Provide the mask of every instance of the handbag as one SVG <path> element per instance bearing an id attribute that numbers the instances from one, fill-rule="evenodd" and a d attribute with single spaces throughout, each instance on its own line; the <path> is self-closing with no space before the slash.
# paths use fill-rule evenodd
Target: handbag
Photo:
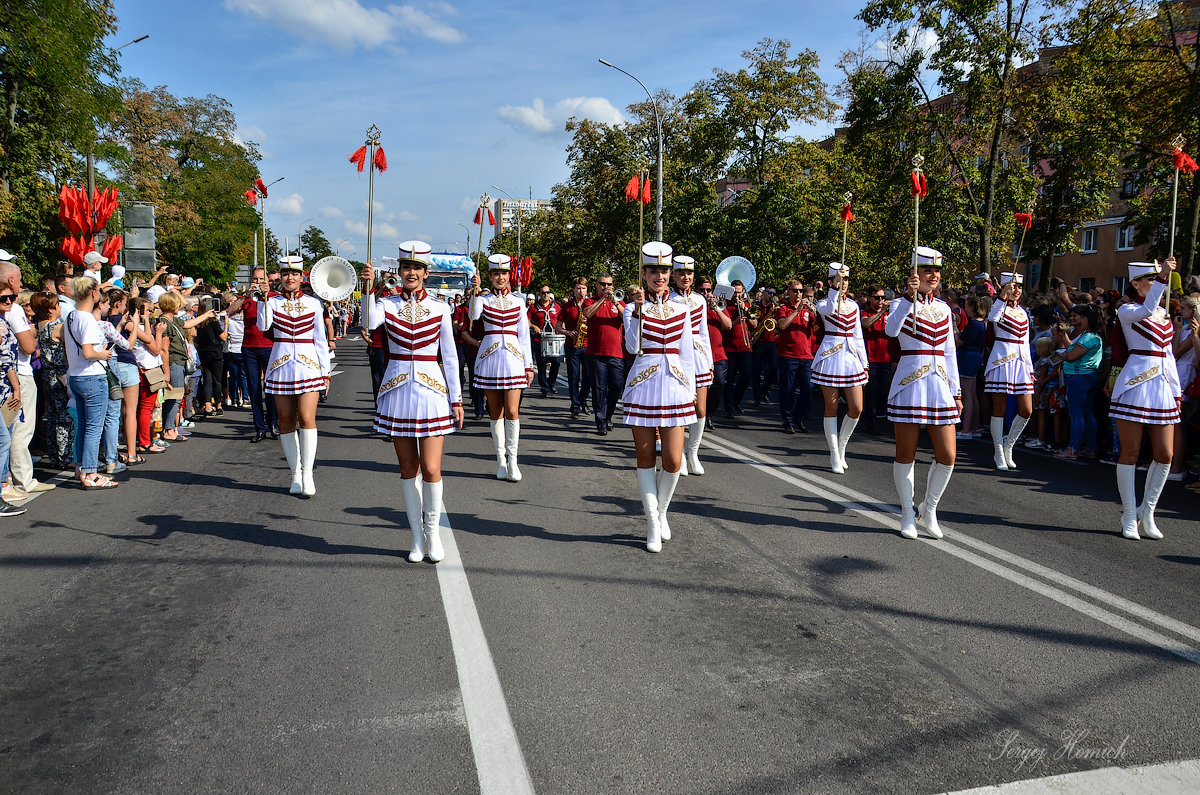
<path id="1" fill-rule="evenodd" d="M 162 366 L 148 368 L 142 371 L 147 382 L 150 392 L 156 392 L 165 388 L 167 381 Z"/>

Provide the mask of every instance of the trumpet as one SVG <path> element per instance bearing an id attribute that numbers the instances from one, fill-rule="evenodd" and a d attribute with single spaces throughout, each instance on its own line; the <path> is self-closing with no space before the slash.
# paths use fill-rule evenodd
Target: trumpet
<path id="1" fill-rule="evenodd" d="M 718 297 L 715 301 L 714 306 L 717 311 L 724 311 L 727 306 L 726 300 L 722 297 Z"/>
<path id="2" fill-rule="evenodd" d="M 750 341 L 751 348 L 758 343 L 764 333 L 775 331 L 777 326 L 776 321 L 772 318 L 768 318 L 760 323 L 754 333 Z"/>
<path id="3" fill-rule="evenodd" d="M 390 274 L 382 278 L 381 282 L 384 287 L 389 290 L 394 290 L 399 284 L 399 280 L 396 275 Z"/>
<path id="4" fill-rule="evenodd" d="M 262 290 L 255 288 L 249 294 L 249 298 L 254 301 L 260 301 L 264 300 L 264 294 Z"/>
<path id="5" fill-rule="evenodd" d="M 618 288 L 613 291 L 609 296 L 610 300 L 612 300 L 614 304 L 622 302 L 625 300 L 625 294 L 624 290 Z"/>

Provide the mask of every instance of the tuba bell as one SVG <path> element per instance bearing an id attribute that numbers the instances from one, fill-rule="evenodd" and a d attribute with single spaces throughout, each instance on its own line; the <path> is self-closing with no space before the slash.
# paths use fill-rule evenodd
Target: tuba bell
<path id="1" fill-rule="evenodd" d="M 326 302 L 338 302 L 349 298 L 355 291 L 359 276 L 349 261 L 338 256 L 328 256 L 319 260 L 311 267 L 308 279 L 315 296 Z"/>

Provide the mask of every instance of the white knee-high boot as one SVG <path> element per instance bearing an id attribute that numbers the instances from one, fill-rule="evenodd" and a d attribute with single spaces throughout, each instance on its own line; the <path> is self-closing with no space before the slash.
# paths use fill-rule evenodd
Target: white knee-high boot
<path id="1" fill-rule="evenodd" d="M 668 510 L 680 477 L 679 473 L 670 473 L 662 469 L 658 474 L 656 479 L 659 522 L 662 540 L 671 540 L 671 530 L 667 517 Z"/>
<path id="2" fill-rule="evenodd" d="M 1123 537 L 1135 540 L 1139 539 L 1136 485 L 1136 465 L 1117 464 L 1116 469 L 1118 489 L 1122 505 L 1121 523 Z"/>
<path id="3" fill-rule="evenodd" d="M 894 481 L 899 497 L 901 516 L 901 534 L 904 538 L 913 539 L 918 537 L 913 501 L 914 493 L 914 462 L 905 463 L 893 462 L 893 473 Z"/>
<path id="4" fill-rule="evenodd" d="M 848 462 L 846 458 L 846 452 L 850 438 L 854 432 L 859 420 L 858 418 L 852 418 L 848 415 L 843 418 L 840 430 L 838 436 L 839 456 L 843 470 L 848 469 Z"/>
<path id="5" fill-rule="evenodd" d="M 656 553 L 661 551 L 662 543 L 658 509 L 656 477 L 656 468 L 650 468 L 638 468 L 636 471 L 638 486 L 647 522 L 647 551 Z"/>
<path id="6" fill-rule="evenodd" d="M 930 467 L 927 478 L 927 489 L 925 498 L 917 510 L 918 521 L 933 538 L 940 539 L 944 537 L 937 520 L 936 508 L 950 480 L 954 467 L 943 465 L 935 461 Z"/>
<path id="7" fill-rule="evenodd" d="M 1004 455 L 1004 436 L 1003 431 L 1004 417 L 992 417 L 990 423 L 990 427 L 994 452 L 994 464 L 996 469 L 1004 471 L 1009 468 Z"/>
<path id="8" fill-rule="evenodd" d="M 519 482 L 522 478 L 518 465 L 518 451 L 520 427 L 520 419 L 505 419 L 504 424 L 505 440 L 508 480 L 512 482 Z"/>
<path id="9" fill-rule="evenodd" d="M 1013 455 L 1013 450 L 1029 420 L 1028 418 L 1017 415 L 1011 424 L 1009 433 L 1004 439 L 1003 452 L 1005 461 L 1008 468 L 1014 470 L 1017 468 L 1014 462 Z"/>
<path id="10" fill-rule="evenodd" d="M 841 462 L 838 436 L 837 417 L 823 417 L 823 427 L 824 433 L 830 453 L 830 461 L 831 471 L 836 474 L 843 474 L 845 470 Z"/>
<path id="11" fill-rule="evenodd" d="M 684 455 L 690 475 L 703 476 L 705 471 L 698 458 L 698 454 L 704 431 L 705 422 L 702 420 L 689 426 Z"/>
<path id="12" fill-rule="evenodd" d="M 508 480 L 508 473 L 506 455 L 505 420 L 490 420 L 491 433 L 496 454 L 497 462 L 496 478 L 500 480 Z"/>
<path id="13" fill-rule="evenodd" d="M 412 546 L 407 558 L 411 562 L 419 562 L 423 560 L 425 553 L 424 533 L 422 525 L 423 517 L 422 491 L 417 476 L 410 479 L 401 478 L 400 482 L 407 517 L 412 535 Z"/>
<path id="14" fill-rule="evenodd" d="M 1148 538 L 1156 540 L 1162 539 L 1163 535 L 1156 525 L 1154 518 L 1154 511 L 1170 471 L 1170 465 L 1152 461 L 1148 468 L 1144 489 L 1143 500 L 1137 511 L 1137 516 L 1141 530 Z"/>
<path id="15" fill-rule="evenodd" d="M 310 497 L 316 495 L 316 490 L 313 471 L 315 463 L 318 433 L 316 428 L 299 428 L 298 432 L 299 449 L 303 479 L 302 495 L 306 497 Z"/>
<path id="16" fill-rule="evenodd" d="M 298 436 L 296 432 L 285 434 L 281 434 L 280 439 L 291 474 L 292 482 L 288 493 L 295 495 L 302 494 L 303 486 Z"/>
<path id="17" fill-rule="evenodd" d="M 442 561 L 445 555 L 440 538 L 440 520 L 442 508 L 443 482 L 439 481 L 435 483 L 424 482 L 422 486 L 423 518 L 423 529 L 426 549 L 429 559 L 435 563 Z"/>
<path id="18" fill-rule="evenodd" d="M 698 419 L 696 423 L 687 427 L 685 434 L 684 447 L 681 459 L 681 463 L 679 473 L 682 476 L 689 476 L 689 471 L 687 457 L 687 453 L 688 441 L 690 438 L 691 429 L 697 424 L 703 423 L 703 419 Z"/>

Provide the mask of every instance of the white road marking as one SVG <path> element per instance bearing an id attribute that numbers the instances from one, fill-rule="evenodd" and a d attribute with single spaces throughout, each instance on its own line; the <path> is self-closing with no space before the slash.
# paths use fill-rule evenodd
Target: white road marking
<path id="1" fill-rule="evenodd" d="M 1196 792 L 1200 787 L 1200 760 L 1183 761 L 1126 768 L 1110 767 L 959 791 L 952 795 L 1159 795 L 1163 793 Z"/>
<path id="2" fill-rule="evenodd" d="M 457 667 L 464 709 L 482 795 L 532 794 L 534 790 L 515 730 L 512 723 L 499 679 L 475 605 L 467 576 L 443 505 L 441 532 L 446 557 L 436 565 L 437 574 Z"/>
<path id="3" fill-rule="evenodd" d="M 940 541 L 924 538 L 919 539 L 928 545 L 1053 600 L 1064 606 L 1194 663 L 1200 664 L 1200 650 L 1159 633 L 1045 583 L 950 543 L 954 540 L 981 549 L 1003 551 L 975 539 L 969 544 L 961 540 L 966 537 L 959 531 L 953 531 L 953 536 Z M 888 504 L 886 509 L 872 497 L 727 440 L 706 436 L 703 441 L 714 449 L 811 494 L 859 514 L 889 529 L 899 531 L 898 509 Z M 1021 566 L 1026 563 L 1054 576 L 1056 581 L 1071 580 L 1089 595 L 1102 594 L 1106 603 L 1120 606 L 1128 612 L 1168 628 L 1182 627 L 1187 637 L 1196 637 L 1200 630 L 1117 596 L 1011 554 L 1003 553 L 1007 561 Z"/>

